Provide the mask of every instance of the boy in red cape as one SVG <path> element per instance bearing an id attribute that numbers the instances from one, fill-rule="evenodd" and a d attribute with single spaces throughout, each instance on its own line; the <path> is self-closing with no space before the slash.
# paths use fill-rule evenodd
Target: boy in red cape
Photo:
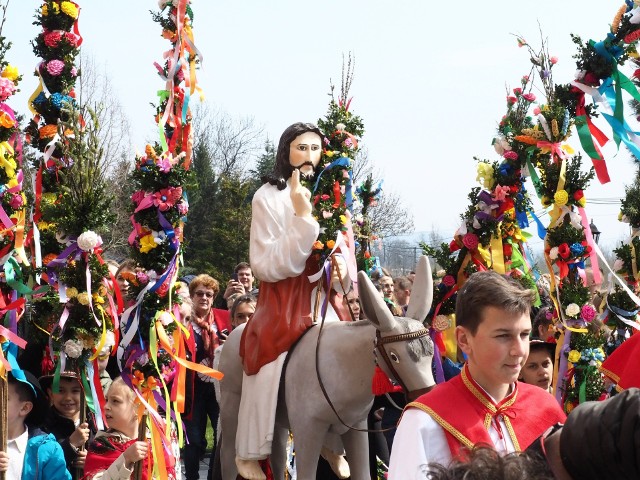
<path id="1" fill-rule="evenodd" d="M 473 273 L 458 294 L 456 305 L 456 339 L 459 347 L 468 358 L 461 374 L 407 405 L 396 434 L 390 462 L 389 480 L 424 478 L 432 462 L 446 465 L 454 458 L 464 457 L 466 449 L 478 444 L 493 445 L 500 454 L 524 450 L 549 427 L 566 419 L 565 415 L 553 397 L 547 392 L 535 386 L 517 382 L 520 371 L 529 354 L 529 338 L 531 330 L 530 309 L 535 297 L 534 293 L 515 282 L 493 271 Z"/>

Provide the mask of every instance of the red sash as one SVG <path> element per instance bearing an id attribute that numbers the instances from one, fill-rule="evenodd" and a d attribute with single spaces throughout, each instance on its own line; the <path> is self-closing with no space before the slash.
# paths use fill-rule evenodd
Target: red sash
<path id="1" fill-rule="evenodd" d="M 444 430 L 453 459 L 460 456 L 462 447 L 472 448 L 476 444 L 494 445 L 488 432 L 492 424 L 500 435 L 508 435 L 517 451 L 523 451 L 550 426 L 565 421 L 566 417 L 556 400 L 550 394 L 539 387 L 522 383 L 516 383 L 512 392 L 497 405 L 471 377 L 466 364 L 460 375 L 438 386 L 411 403 L 405 408 L 417 408 L 429 414 Z M 499 423 L 503 419 L 507 431 L 503 432 Z"/>

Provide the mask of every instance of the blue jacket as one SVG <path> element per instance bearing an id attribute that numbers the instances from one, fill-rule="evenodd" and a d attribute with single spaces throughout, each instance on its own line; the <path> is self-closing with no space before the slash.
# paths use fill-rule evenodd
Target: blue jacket
<path id="1" fill-rule="evenodd" d="M 29 437 L 25 453 L 22 475 L 21 480 L 71 480 L 71 476 L 66 467 L 65 458 L 61 447 L 52 434 L 46 434 L 40 430 L 29 428 Z"/>

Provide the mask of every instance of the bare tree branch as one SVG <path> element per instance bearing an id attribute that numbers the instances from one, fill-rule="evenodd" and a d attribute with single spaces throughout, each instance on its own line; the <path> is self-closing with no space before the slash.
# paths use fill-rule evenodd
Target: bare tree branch
<path id="1" fill-rule="evenodd" d="M 196 146 L 199 142 L 204 145 L 212 158 L 212 167 L 217 176 L 236 175 L 244 176 L 247 167 L 262 149 L 264 136 L 263 127 L 257 125 L 252 117 L 245 117 L 233 118 L 226 112 L 213 108 L 208 104 L 201 104 L 193 109 L 193 118 L 192 125 Z"/>

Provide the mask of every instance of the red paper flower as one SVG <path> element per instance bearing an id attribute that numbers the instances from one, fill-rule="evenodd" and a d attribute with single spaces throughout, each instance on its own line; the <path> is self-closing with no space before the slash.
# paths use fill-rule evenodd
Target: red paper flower
<path id="1" fill-rule="evenodd" d="M 467 249 L 472 251 L 477 249 L 478 245 L 478 238 L 475 234 L 471 233 L 468 233 L 464 235 L 463 239 L 463 243 L 464 245 Z"/>
<path id="2" fill-rule="evenodd" d="M 558 254 L 561 258 L 565 260 L 569 258 L 571 254 L 570 248 L 568 244 L 564 243 L 558 246 Z"/>
<path id="3" fill-rule="evenodd" d="M 513 248 L 511 244 L 504 244 L 503 247 L 503 255 L 510 258 L 513 252 Z"/>
<path id="4" fill-rule="evenodd" d="M 456 282 L 455 278 L 451 275 L 446 275 L 443 279 L 442 281 L 445 286 L 449 287 L 449 288 L 453 286 Z"/>
<path id="5" fill-rule="evenodd" d="M 60 31 L 46 31 L 44 34 L 44 42 L 46 46 L 53 48 L 57 47 L 59 43 L 62 38 L 62 32 Z"/>
<path id="6" fill-rule="evenodd" d="M 523 94 L 523 98 L 528 101 L 531 102 L 535 101 L 536 97 L 533 93 L 528 93 L 524 95 Z"/>
<path id="7" fill-rule="evenodd" d="M 573 194 L 573 196 L 574 200 L 579 201 L 584 195 L 583 190 L 576 190 Z"/>
<path id="8" fill-rule="evenodd" d="M 167 211 L 181 198 L 182 194 L 182 187 L 170 187 L 166 189 L 161 189 L 160 191 L 153 194 L 154 198 L 154 205 L 158 207 L 160 211 Z"/>

